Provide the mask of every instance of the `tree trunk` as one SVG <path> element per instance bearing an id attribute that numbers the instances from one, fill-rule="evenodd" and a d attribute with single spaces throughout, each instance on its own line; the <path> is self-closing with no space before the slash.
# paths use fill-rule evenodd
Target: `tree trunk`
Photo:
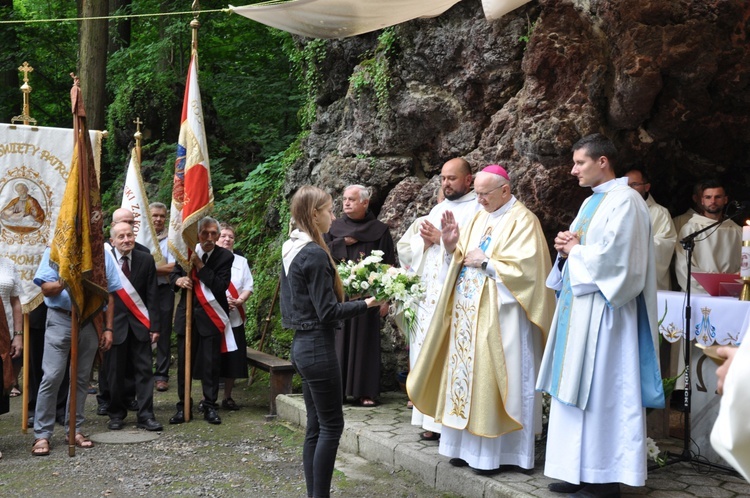
<path id="1" fill-rule="evenodd" d="M 93 130 L 104 130 L 105 118 L 105 96 L 106 72 L 108 37 L 107 20 L 89 20 L 80 22 L 79 39 L 80 43 L 79 66 L 79 73 L 89 128 Z M 108 0 L 83 0 L 80 4 L 80 17 L 103 17 L 108 15 Z"/>

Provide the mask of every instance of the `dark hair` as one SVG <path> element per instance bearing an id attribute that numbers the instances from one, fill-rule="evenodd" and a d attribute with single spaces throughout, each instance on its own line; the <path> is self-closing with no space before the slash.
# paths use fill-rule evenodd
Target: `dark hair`
<path id="1" fill-rule="evenodd" d="M 720 188 L 724 189 L 726 194 L 726 189 L 723 183 L 717 178 L 710 178 L 702 181 L 701 184 L 701 192 L 707 189 L 713 189 Z"/>
<path id="2" fill-rule="evenodd" d="M 574 152 L 580 149 L 584 149 L 587 155 L 595 159 L 603 156 L 607 158 L 614 169 L 617 159 L 618 153 L 617 149 L 611 140 L 602 134 L 598 133 L 585 136 L 576 142 L 572 147 L 572 151 Z"/>
<path id="3" fill-rule="evenodd" d="M 646 183 L 650 183 L 650 178 L 646 171 L 638 167 L 630 167 L 626 172 L 626 174 L 630 172 L 636 172 L 640 173 L 643 182 Z"/>

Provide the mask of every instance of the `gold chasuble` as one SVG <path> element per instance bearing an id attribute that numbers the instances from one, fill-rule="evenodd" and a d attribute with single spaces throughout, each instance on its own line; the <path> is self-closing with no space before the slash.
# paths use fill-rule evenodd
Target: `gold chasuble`
<path id="1" fill-rule="evenodd" d="M 542 343 L 546 340 L 554 311 L 555 301 L 553 292 L 544 285 L 551 265 L 548 248 L 538 220 L 521 202 L 515 200 L 508 210 L 505 205 L 493 213 L 479 211 L 463 229 L 455 251 L 419 358 L 407 378 L 407 388 L 410 399 L 420 411 L 432 416 L 443 425 L 484 437 L 496 437 L 522 428 L 520 412 L 521 406 L 520 379 L 509 376 L 508 372 L 519 371 L 515 366 L 521 359 L 518 320 L 528 319 L 533 334 L 541 334 Z M 467 252 L 480 246 L 489 258 L 497 280 L 507 288 L 521 307 L 525 316 L 509 319 L 504 312 L 496 281 L 481 269 L 464 267 L 462 263 Z M 513 302 L 507 310 L 518 309 Z"/>

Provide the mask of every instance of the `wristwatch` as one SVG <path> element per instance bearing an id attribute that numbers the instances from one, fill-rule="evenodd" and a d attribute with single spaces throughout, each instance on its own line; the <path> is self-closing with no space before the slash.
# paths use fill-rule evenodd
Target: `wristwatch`
<path id="1" fill-rule="evenodd" d="M 481 265 L 481 269 L 484 271 L 486 271 L 489 260 L 489 258 L 485 258 Z"/>
<path id="2" fill-rule="evenodd" d="M 14 339 L 17 336 L 23 336 L 23 331 L 14 331 L 13 334 Z"/>

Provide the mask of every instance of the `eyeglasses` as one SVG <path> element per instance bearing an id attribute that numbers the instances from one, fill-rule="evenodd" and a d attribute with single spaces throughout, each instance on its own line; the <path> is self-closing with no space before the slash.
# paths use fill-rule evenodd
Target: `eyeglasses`
<path id="1" fill-rule="evenodd" d="M 632 182 L 627 185 L 632 188 L 648 185 L 650 183 L 648 182 Z"/>
<path id="2" fill-rule="evenodd" d="M 490 194 L 496 190 L 497 190 L 503 187 L 503 185 L 500 186 L 483 193 L 476 191 L 475 192 L 477 198 L 485 198 Z"/>

